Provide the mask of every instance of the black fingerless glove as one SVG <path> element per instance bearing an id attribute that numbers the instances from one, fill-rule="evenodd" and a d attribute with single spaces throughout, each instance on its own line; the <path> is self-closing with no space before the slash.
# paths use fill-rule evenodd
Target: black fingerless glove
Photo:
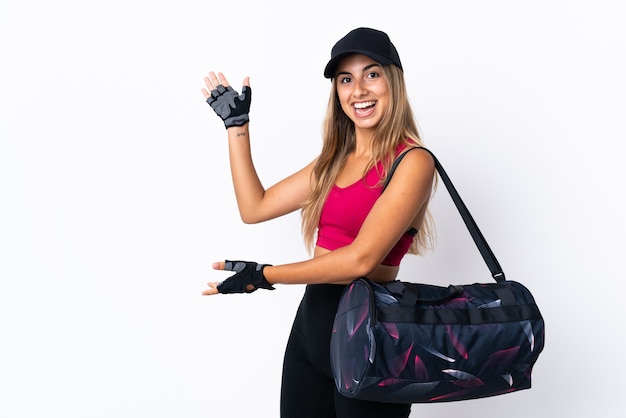
<path id="1" fill-rule="evenodd" d="M 270 290 L 276 290 L 273 286 L 267 282 L 263 274 L 263 269 L 270 264 L 258 264 L 254 262 L 240 261 L 232 261 L 226 260 L 224 270 L 237 272 L 236 274 L 230 277 L 217 286 L 217 290 L 221 293 L 251 293 L 260 288 Z"/>
<path id="2" fill-rule="evenodd" d="M 209 96 L 206 101 L 223 120 L 226 128 L 237 126 L 242 126 L 249 122 L 249 115 L 251 100 L 251 88 L 248 86 L 243 86 L 241 95 L 230 86 L 226 87 L 220 84 L 215 89 L 211 91 Z"/>

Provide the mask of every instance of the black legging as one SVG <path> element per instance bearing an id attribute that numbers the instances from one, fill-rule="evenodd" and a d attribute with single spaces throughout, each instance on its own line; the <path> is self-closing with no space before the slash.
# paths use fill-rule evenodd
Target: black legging
<path id="1" fill-rule="evenodd" d="M 281 399 L 281 418 L 408 418 L 411 408 L 410 404 L 392 404 L 350 399 L 339 394 L 335 387 L 330 364 L 330 340 L 334 318 L 340 297 L 345 286 L 325 284 L 323 285 L 307 285 L 306 290 L 297 312 L 286 349 L 283 368 Z"/>

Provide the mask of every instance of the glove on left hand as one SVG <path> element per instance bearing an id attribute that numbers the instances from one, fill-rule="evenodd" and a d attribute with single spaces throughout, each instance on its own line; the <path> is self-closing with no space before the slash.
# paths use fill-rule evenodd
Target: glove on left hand
<path id="1" fill-rule="evenodd" d="M 211 91 L 209 96 L 206 101 L 223 120 L 226 128 L 237 126 L 242 126 L 249 122 L 249 115 L 251 100 L 251 88 L 248 86 L 243 86 L 241 95 L 230 86 L 226 87 L 220 84 L 215 89 Z"/>
<path id="2" fill-rule="evenodd" d="M 232 261 L 226 260 L 224 270 L 237 272 L 216 287 L 220 293 L 251 293 L 255 291 L 259 288 L 270 290 L 276 290 L 273 286 L 267 282 L 263 274 L 263 269 L 270 264 L 258 264 L 254 262 L 240 261 Z"/>

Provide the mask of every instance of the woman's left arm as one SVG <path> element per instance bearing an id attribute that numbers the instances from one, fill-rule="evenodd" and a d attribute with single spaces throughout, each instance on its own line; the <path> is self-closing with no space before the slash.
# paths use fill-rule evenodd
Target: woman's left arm
<path id="1" fill-rule="evenodd" d="M 409 152 L 398 166 L 384 193 L 379 197 L 365 220 L 353 243 L 309 260 L 273 266 L 265 265 L 260 273 L 267 284 L 260 287 L 277 284 L 315 284 L 328 283 L 345 284 L 359 277 L 366 276 L 379 266 L 381 262 L 411 225 L 418 214 L 424 210 L 430 199 L 435 170 L 433 157 L 426 151 L 418 149 Z M 217 294 L 217 283 L 209 283 L 210 289 L 202 294 Z M 224 270 L 225 262 L 218 262 L 213 265 L 215 269 Z"/>

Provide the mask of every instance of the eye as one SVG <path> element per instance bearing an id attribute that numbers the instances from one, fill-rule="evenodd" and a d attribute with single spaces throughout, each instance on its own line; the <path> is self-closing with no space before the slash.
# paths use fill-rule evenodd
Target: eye
<path id="1" fill-rule="evenodd" d="M 352 81 L 352 79 L 351 78 L 347 76 L 344 76 L 340 78 L 339 81 L 341 84 L 346 84 Z"/>
<path id="2" fill-rule="evenodd" d="M 367 73 L 366 78 L 371 79 L 372 79 L 380 77 L 380 74 L 377 72 L 374 71 Z"/>

